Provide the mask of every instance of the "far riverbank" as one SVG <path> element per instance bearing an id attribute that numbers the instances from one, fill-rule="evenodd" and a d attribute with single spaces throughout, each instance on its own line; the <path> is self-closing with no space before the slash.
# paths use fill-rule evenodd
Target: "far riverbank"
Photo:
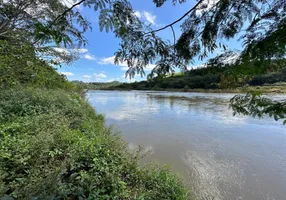
<path id="1" fill-rule="evenodd" d="M 147 89 L 145 90 L 151 91 L 159 91 L 178 92 L 189 92 L 208 93 L 244 93 L 255 92 L 271 94 L 286 94 L 286 85 L 268 85 L 266 86 L 248 86 L 236 88 L 224 89 L 187 89 L 183 88 L 181 89 L 163 88 L 159 88 Z M 92 90 L 108 90 L 127 91 L 133 91 L 130 89 L 125 89 L 114 87 L 111 87 L 107 88 L 102 88 L 98 89 L 88 88 L 85 89 Z M 138 89 L 141 90 L 143 89 Z"/>

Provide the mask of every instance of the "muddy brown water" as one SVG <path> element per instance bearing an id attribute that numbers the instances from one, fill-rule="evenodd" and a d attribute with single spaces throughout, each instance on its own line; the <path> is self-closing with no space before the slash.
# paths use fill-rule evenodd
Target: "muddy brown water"
<path id="1" fill-rule="evenodd" d="M 128 142 L 131 149 L 136 149 L 140 144 L 148 154 L 143 161 L 171 165 L 174 171 L 182 176 L 185 181 L 198 197 L 211 198 L 223 200 L 286 200 L 286 127 L 270 118 L 256 119 L 244 116 L 233 116 L 229 106 L 229 100 L 234 94 L 186 93 L 135 91 L 122 92 L 116 91 L 89 91 L 87 97 L 90 103 L 98 113 L 104 114 L 108 125 L 112 125 L 121 132 L 123 139 Z M 270 98 L 285 99 L 284 95 L 275 95 Z"/>

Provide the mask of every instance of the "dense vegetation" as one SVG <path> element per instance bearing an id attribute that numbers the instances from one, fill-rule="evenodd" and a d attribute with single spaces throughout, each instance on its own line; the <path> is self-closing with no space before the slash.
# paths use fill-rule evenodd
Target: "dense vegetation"
<path id="1" fill-rule="evenodd" d="M 104 117 L 96 113 L 78 94 L 58 89 L 51 90 L 40 88 L 15 88 L 1 91 L 0 100 L 0 144 L 1 148 L 0 153 L 0 191 L 1 197 L 8 199 L 188 199 L 186 190 L 179 180 L 166 169 L 145 167 L 141 168 L 138 163 L 138 155 L 128 152 L 124 144 L 111 128 L 104 126 Z"/>
<path id="2" fill-rule="evenodd" d="M 83 88 L 89 90 L 102 90 L 114 87 L 121 85 L 122 84 L 118 81 L 108 82 L 89 82 L 77 81 L 73 81 L 74 85 L 75 84 L 81 88 Z"/>
<path id="3" fill-rule="evenodd" d="M 233 63 L 231 64 L 215 63 L 212 58 L 204 67 L 194 69 L 180 73 L 174 73 L 170 75 L 160 76 L 155 77 L 146 81 L 130 83 L 124 83 L 120 85 L 112 85 L 108 88 L 104 87 L 103 89 L 117 89 L 153 90 L 178 89 L 187 91 L 193 89 L 234 89 L 247 86 L 263 86 L 263 85 L 286 82 L 286 65 L 285 60 L 275 60 L 268 62 L 256 63 L 252 62 L 248 63 Z M 227 60 L 226 56 L 224 60 Z"/>
<path id="4" fill-rule="evenodd" d="M 103 116 L 96 113 L 92 107 L 82 99 L 83 94 L 81 88 L 73 83 L 67 81 L 64 76 L 58 74 L 53 66 L 49 65 L 47 61 L 42 60 L 35 55 L 33 47 L 27 44 L 9 45 L 8 41 L 0 41 L 0 85 L 1 89 L 0 100 L 0 199 L 115 199 L 190 199 L 187 190 L 178 177 L 172 174 L 168 168 L 161 168 L 155 165 L 140 166 L 138 162 L 141 156 L 141 152 L 131 152 L 121 140 L 119 135 L 110 127 L 105 126 Z"/>

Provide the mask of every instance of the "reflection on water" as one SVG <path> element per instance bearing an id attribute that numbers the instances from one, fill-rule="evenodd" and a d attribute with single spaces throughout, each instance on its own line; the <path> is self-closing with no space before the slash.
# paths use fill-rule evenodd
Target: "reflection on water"
<path id="1" fill-rule="evenodd" d="M 97 112 L 104 114 L 106 118 L 107 124 L 113 124 L 117 129 L 122 131 L 122 138 L 129 143 L 129 148 L 136 150 L 140 144 L 143 148 L 143 153 L 148 153 L 144 161 L 152 161 L 172 165 L 174 170 L 182 175 L 187 183 L 195 190 L 197 195 L 201 197 L 214 197 L 219 200 L 239 199 L 252 200 L 260 199 L 279 200 L 286 200 L 286 128 L 279 122 L 266 118 L 260 120 L 244 116 L 232 116 L 232 111 L 228 109 L 229 101 L 233 94 L 176 93 L 162 92 L 143 92 L 133 91 L 129 92 L 103 91 L 89 91 L 88 97 L 91 104 L 96 108 Z M 285 96 L 276 96 L 272 98 L 285 98 Z"/>

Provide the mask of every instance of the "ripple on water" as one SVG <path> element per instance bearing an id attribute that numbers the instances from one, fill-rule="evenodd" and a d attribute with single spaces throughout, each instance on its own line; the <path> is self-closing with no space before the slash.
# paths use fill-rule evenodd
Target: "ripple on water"
<path id="1" fill-rule="evenodd" d="M 244 172 L 243 168 L 239 162 L 237 162 L 225 159 L 218 159 L 216 154 L 214 151 L 198 150 L 192 150 L 187 152 L 181 157 L 189 168 L 190 178 L 193 191 L 195 191 L 195 196 L 201 198 L 221 200 L 230 199 L 243 199 L 241 191 L 245 182 L 244 177 Z M 233 190 L 237 191 L 238 195 L 233 197 Z"/>
<path id="2" fill-rule="evenodd" d="M 137 145 L 133 143 L 128 143 L 128 149 L 132 151 L 133 152 L 137 152 L 142 156 L 144 157 L 146 155 L 152 155 L 154 152 L 154 150 L 152 146 L 150 145 L 140 146 L 142 145 Z"/>

